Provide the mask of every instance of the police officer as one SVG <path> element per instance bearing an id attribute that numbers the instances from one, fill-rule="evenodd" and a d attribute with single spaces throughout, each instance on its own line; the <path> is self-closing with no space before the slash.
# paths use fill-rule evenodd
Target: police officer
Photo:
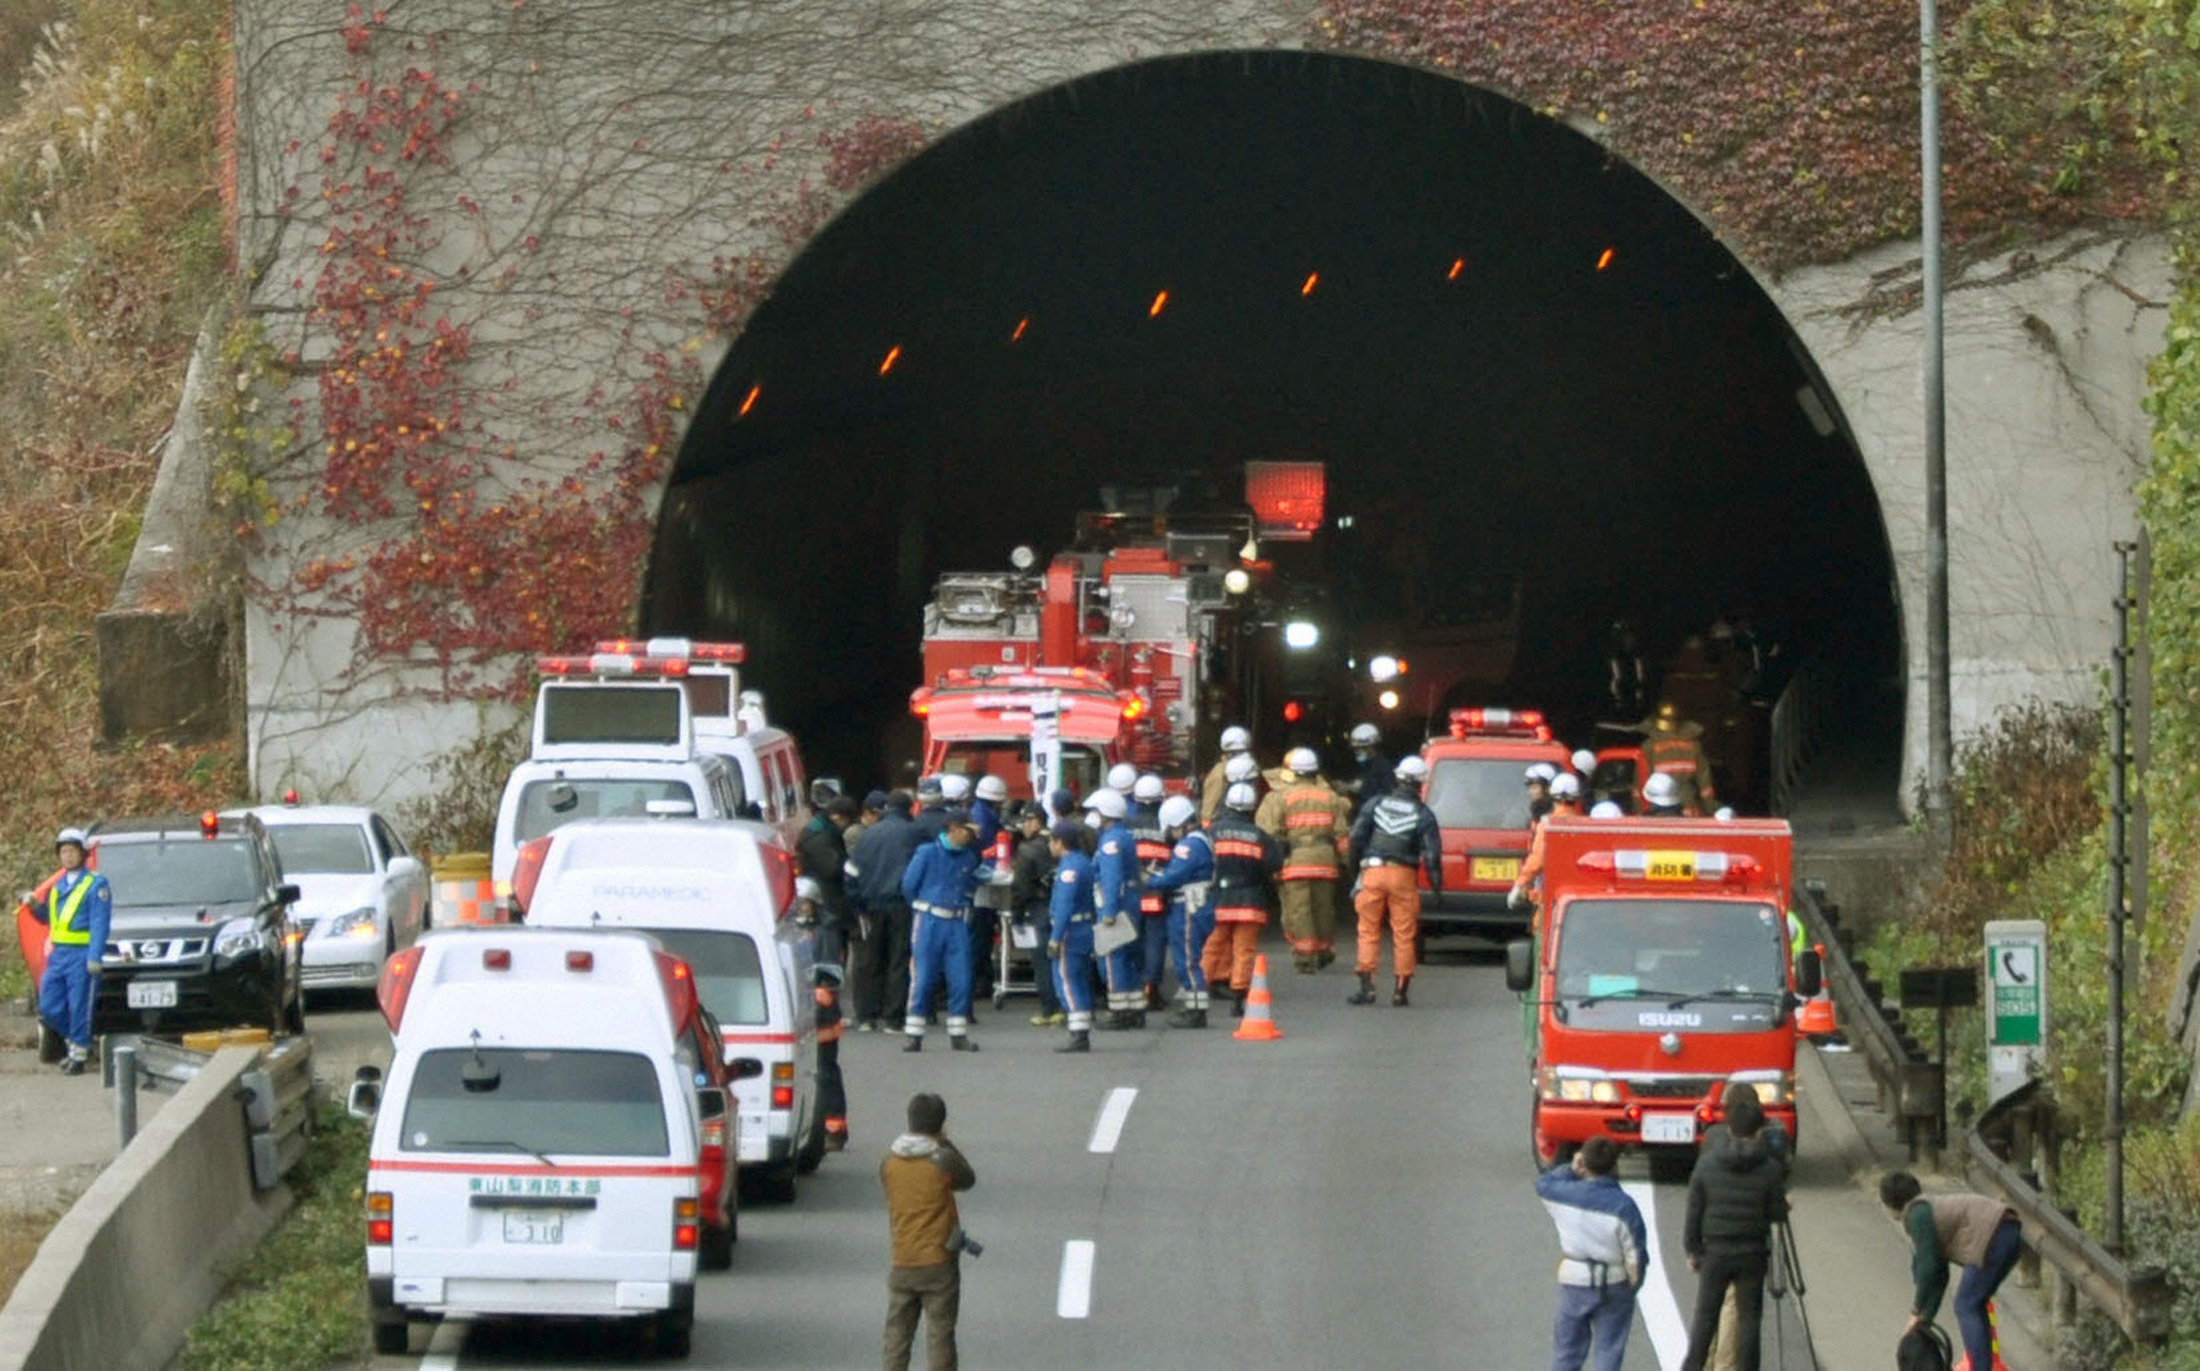
<path id="1" fill-rule="evenodd" d="M 1654 772 L 1646 781 L 1643 788 L 1646 817 L 1684 817 L 1687 812 L 1682 802 L 1682 787 L 1670 773 Z"/>
<path id="2" fill-rule="evenodd" d="M 980 856 L 973 844 L 973 826 L 967 813 L 955 812 L 948 815 L 944 832 L 936 839 L 919 847 L 910 859 L 900 887 L 913 915 L 912 970 L 905 1020 L 906 1052 L 922 1051 L 927 1009 L 936 982 L 945 977 L 948 1002 L 947 1028 L 954 1051 L 976 1051 L 967 1035 L 973 996 L 968 916 L 976 886 Z"/>
<path id="3" fill-rule="evenodd" d="M 922 836 L 928 840 L 936 839 L 945 831 L 949 808 L 944 789 L 944 776 L 929 775 L 919 779 L 916 795 L 918 807 L 915 816 L 915 822 Z"/>
<path id="4" fill-rule="evenodd" d="M 1008 800 L 1008 787 L 1001 777 L 989 774 L 978 779 L 972 789 L 972 799 L 969 809 L 974 825 L 974 845 L 981 854 L 981 863 L 991 863 L 997 852 L 997 843 L 1006 826 L 1004 807 Z M 995 949 L 999 933 L 1000 918 L 996 907 L 981 906 L 973 909 L 970 925 L 975 998 L 984 998 L 993 994 L 995 986 Z"/>
<path id="5" fill-rule="evenodd" d="M 819 957 L 813 968 L 817 1045 L 816 1073 L 828 1151 L 843 1151 L 848 1140 L 847 1105 L 843 1075 L 839 1060 L 844 1024 L 839 995 L 845 971 L 836 958 L 824 957 L 825 941 L 819 939 Z M 821 932 L 826 915 L 824 890 L 820 882 L 806 874 L 797 878 L 793 916 L 800 927 Z M 845 800 L 835 793 L 833 800 Z"/>
<path id="6" fill-rule="evenodd" d="M 1172 1027 L 1199 1028 L 1207 1027 L 1208 983 L 1201 963 L 1206 943 L 1214 928 L 1213 888 L 1214 854 L 1212 838 L 1196 826 L 1196 809 L 1189 797 L 1175 795 L 1162 803 L 1158 817 L 1171 852 L 1161 870 L 1148 878 L 1147 892 L 1161 895 L 1169 901 L 1166 917 L 1167 939 L 1175 961 L 1181 1007 L 1169 1020 Z"/>
<path id="7" fill-rule="evenodd" d="M 1085 830 L 1074 819 L 1060 819 L 1050 828 L 1047 840 L 1055 868 L 1049 906 L 1049 926 L 1043 951 L 1056 981 L 1061 1004 L 1066 1008 L 1069 1037 L 1056 1052 L 1089 1052 L 1095 970 L 1092 938 L 1095 915 L 1095 871 L 1093 861 L 1083 850 Z"/>
<path id="8" fill-rule="evenodd" d="M 1096 792 L 1086 804 L 1100 822 L 1094 858 L 1095 874 L 1094 904 L 1098 924 L 1111 930 L 1111 936 L 1120 936 L 1119 921 L 1139 919 L 1141 876 L 1136 857 L 1136 844 L 1127 824 L 1128 806 L 1122 794 L 1111 787 Z M 1142 983 L 1134 951 L 1137 945 L 1135 925 L 1132 938 L 1112 948 L 1102 959 L 1107 984 L 1110 1015 L 1100 1026 L 1117 1030 L 1144 1027 Z"/>
<path id="9" fill-rule="evenodd" d="M 1335 961 L 1336 890 L 1351 830 L 1348 802 L 1321 777 L 1319 757 L 1310 747 L 1296 747 L 1284 757 L 1285 783 L 1261 802 L 1255 823 L 1285 846 L 1285 860 L 1278 877 L 1282 922 L 1294 952 L 1294 965 L 1300 973 L 1311 974 Z"/>
<path id="10" fill-rule="evenodd" d="M 88 840 L 81 829 L 70 827 L 60 830 L 54 843 L 62 870 L 47 890 L 43 903 L 33 905 L 34 917 L 47 926 L 47 959 L 40 985 L 39 1014 L 50 1030 L 67 1043 L 62 1072 L 69 1075 L 82 1075 L 90 1056 L 95 999 L 111 922 L 112 895 L 105 877 L 85 867 Z"/>
<path id="11" fill-rule="evenodd" d="M 1349 738 L 1357 768 L 1356 778 L 1350 783 L 1353 802 L 1352 818 L 1356 821 L 1369 805 L 1390 791 L 1393 780 L 1394 765 L 1381 751 L 1381 733 L 1373 723 L 1363 722 L 1351 729 Z"/>
<path id="12" fill-rule="evenodd" d="M 1231 725 L 1222 730 L 1219 740 L 1220 756 L 1203 778 L 1200 794 L 1199 817 L 1204 824 L 1212 822 L 1229 785 L 1226 772 L 1234 757 L 1249 756 L 1251 741 L 1250 733 L 1242 725 Z"/>
<path id="13" fill-rule="evenodd" d="M 1142 880 L 1151 878 L 1168 863 L 1171 847 L 1159 815 L 1166 787 L 1160 775 L 1148 773 L 1139 776 L 1133 788 L 1132 809 L 1126 823 L 1132 834 Z M 1159 987 L 1167 965 L 1169 901 L 1164 893 L 1148 888 L 1140 895 L 1140 938 L 1136 957 L 1143 982 L 1143 1010 L 1157 1011 L 1166 1006 Z"/>
<path id="14" fill-rule="evenodd" d="M 1395 767 L 1393 789 L 1362 809 L 1351 835 L 1351 855 L 1359 874 L 1355 908 L 1358 918 L 1357 972 L 1360 987 L 1347 1001 L 1357 1006 L 1375 1003 L 1374 981 L 1386 918 L 1390 928 L 1395 979 L 1392 1006 L 1408 1006 L 1410 982 L 1417 966 L 1420 896 L 1416 872 L 1425 871 L 1431 890 L 1440 897 L 1443 887 L 1441 833 L 1434 813 L 1418 798 L 1429 768 L 1421 757 L 1408 756 Z"/>
<path id="15" fill-rule="evenodd" d="M 907 997 L 912 914 L 900 886 L 913 854 L 929 841 L 910 813 L 911 794 L 898 790 L 882 798 L 880 819 L 861 835 L 850 852 L 847 870 L 852 886 L 848 887 L 858 914 L 854 996 L 858 1032 L 874 1031 Z"/>
<path id="16" fill-rule="evenodd" d="M 1283 847 L 1252 820 L 1259 797 L 1252 785 L 1240 782 L 1227 789 L 1223 806 L 1208 831 L 1214 850 L 1214 930 L 1203 957 L 1203 975 L 1210 985 L 1227 984 L 1233 1000 L 1232 1017 L 1242 1017 L 1261 928 L 1266 923 L 1275 877 L 1283 865 Z"/>
<path id="17" fill-rule="evenodd" d="M 1676 786 L 1682 812 L 1693 815 L 1707 813 L 1717 802 L 1710 763 L 1698 740 L 1695 726 L 1682 719 L 1673 700 L 1661 701 L 1642 745 L 1646 765 L 1652 773 L 1671 776 Z"/>

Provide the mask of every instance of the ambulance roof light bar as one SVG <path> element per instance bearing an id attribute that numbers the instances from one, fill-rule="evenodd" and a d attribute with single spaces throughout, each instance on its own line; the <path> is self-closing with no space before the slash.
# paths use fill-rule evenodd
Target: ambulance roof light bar
<path id="1" fill-rule="evenodd" d="M 546 656 L 537 658 L 537 672 L 544 676 L 572 677 L 589 676 L 618 676 L 640 678 L 678 678 L 688 675 L 689 662 L 687 658 L 605 652 L 598 652 L 585 656 Z"/>
<path id="2" fill-rule="evenodd" d="M 1763 872 L 1761 864 L 1751 854 L 1714 851 L 1626 849 L 1590 851 L 1576 859 L 1581 869 L 1631 881 L 1692 881 L 1700 883 L 1743 882 Z"/>
<path id="3" fill-rule="evenodd" d="M 1547 741 L 1551 736 L 1545 715 L 1539 710 L 1478 708 L 1454 708 L 1449 713 L 1450 736 L 1461 739 L 1471 733 L 1492 733 L 1534 737 Z"/>
<path id="4" fill-rule="evenodd" d="M 745 664 L 745 644 L 730 642 L 699 642 L 683 636 L 663 636 L 641 640 L 622 638 L 595 641 L 593 652 L 665 658 L 683 658 L 698 662 Z"/>

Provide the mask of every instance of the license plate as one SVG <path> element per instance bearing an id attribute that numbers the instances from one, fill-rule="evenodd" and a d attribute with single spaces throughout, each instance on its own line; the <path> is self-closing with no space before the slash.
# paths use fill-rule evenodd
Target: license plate
<path id="1" fill-rule="evenodd" d="M 1654 1144 L 1693 1144 L 1696 1140 L 1696 1117 L 1691 1113 L 1651 1113 L 1642 1118 L 1641 1133 L 1643 1142 Z"/>
<path id="2" fill-rule="evenodd" d="M 508 1210 L 503 1212 L 504 1241 L 510 1244 L 562 1244 L 563 1214 Z"/>
<path id="3" fill-rule="evenodd" d="M 1521 859 L 1514 857 L 1472 857 L 1471 862 L 1471 879 L 1478 881 L 1501 881 L 1510 882 L 1517 879 L 1521 863 Z"/>
<path id="4" fill-rule="evenodd" d="M 1695 855 L 1692 851 L 1652 851 L 1647 854 L 1646 878 L 1650 880 L 1675 881 L 1692 881 L 1696 878 Z"/>
<path id="5" fill-rule="evenodd" d="M 157 1009 L 174 1008 L 178 1003 L 178 984 L 172 980 L 134 980 L 126 985 L 126 1005 L 132 1009 Z"/>

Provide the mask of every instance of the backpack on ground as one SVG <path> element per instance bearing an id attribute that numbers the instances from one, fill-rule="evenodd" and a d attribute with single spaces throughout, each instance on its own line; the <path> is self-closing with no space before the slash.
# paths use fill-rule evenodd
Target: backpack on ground
<path id="1" fill-rule="evenodd" d="M 1897 1371 L 1953 1371 L 1954 1359 L 1953 1346 L 1947 1334 L 1935 1324 L 1920 1324 L 1904 1334 L 1897 1347 L 1896 1358 Z"/>

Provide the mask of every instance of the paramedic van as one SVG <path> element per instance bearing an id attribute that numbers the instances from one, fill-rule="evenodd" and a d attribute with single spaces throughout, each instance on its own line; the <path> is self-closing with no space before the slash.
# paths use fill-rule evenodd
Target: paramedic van
<path id="1" fill-rule="evenodd" d="M 825 1156 L 826 1134 L 816 1088 L 817 1043 L 813 933 L 785 917 L 793 902 L 794 862 L 769 827 L 752 821 L 657 822 L 606 819 L 570 825 L 552 838 L 525 904 L 526 923 L 545 928 L 615 927 L 645 930 L 693 966 L 703 1003 L 718 1020 L 727 1059 L 750 1055 L 766 1063 L 764 1075 L 735 1084 L 741 1140 L 738 1162 L 769 1199 L 792 1200 L 798 1175 L 812 1172 Z"/>
<path id="2" fill-rule="evenodd" d="M 379 994 L 395 1033 L 391 1064 L 375 1110 L 366 1181 L 368 1294 L 377 1351 L 404 1352 L 411 1320 L 442 1317 L 611 1319 L 645 1322 L 660 1354 L 685 1357 L 690 1343 L 699 1248 L 703 1245 L 703 1142 L 708 1124 L 727 1110 L 721 1092 L 698 1085 L 692 1030 L 700 1009 L 689 968 L 648 937 L 619 932 L 501 928 L 436 931 L 392 960 Z"/>

